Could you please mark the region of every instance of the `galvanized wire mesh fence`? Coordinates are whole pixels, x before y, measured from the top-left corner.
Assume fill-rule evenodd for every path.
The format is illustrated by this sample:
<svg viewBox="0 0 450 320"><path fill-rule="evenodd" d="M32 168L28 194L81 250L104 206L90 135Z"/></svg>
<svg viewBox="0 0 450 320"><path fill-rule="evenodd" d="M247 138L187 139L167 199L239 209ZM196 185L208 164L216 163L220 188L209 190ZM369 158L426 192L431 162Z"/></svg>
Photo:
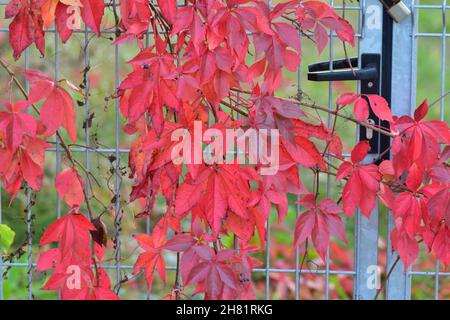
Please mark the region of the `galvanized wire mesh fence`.
<svg viewBox="0 0 450 320"><path fill-rule="evenodd" d="M392 87L400 89L393 94L392 107L395 114L413 114L416 98L416 65L422 61L417 61L417 43L420 38L438 38L442 43L440 55L441 59L440 114L443 121L445 116L446 73L447 40L450 35L447 30L447 11L450 7L445 0L440 4L421 5L417 1L403 0L413 11L412 18L405 23L394 26L393 76ZM280 267L274 264L271 258L271 250L273 221L267 221L267 246L265 252L265 265L254 270L255 274L264 276L264 298L269 299L274 297L271 288L272 277L276 274L284 274L294 277L293 298L298 299L301 295L303 275L313 275L324 278L325 285L322 298L330 299L331 277L351 277L353 281L353 299L372 299L375 295L378 288L368 287L368 266L377 265L378 259L379 217L376 211L369 222L358 213L354 223L354 249L354 263L346 268L331 268L331 259L329 249L324 266L312 268L304 266L300 249L296 249L294 267ZM123 161L129 150L121 146L122 132L118 100L114 100L114 148L104 148L92 143L91 130L89 124L84 127L85 140L83 146L75 146L71 148L72 152L83 156L87 171L91 170L92 156L97 154L114 155L114 217L113 221L114 237L114 261L102 266L107 270L115 272L116 290L120 291L123 274L132 270L132 261L123 262L121 227L123 220L121 185L122 181L121 166L126 165ZM404 274L401 262L395 266L387 285L387 297L393 299L409 299L411 295L411 277L433 277L435 281L434 298L440 298L440 281L447 281L449 273L441 270L442 267L437 260L433 271L409 270ZM7 298L4 294L3 274L8 268L26 268L27 299L33 299L33 276L36 258L33 251L39 240L33 237L33 213L31 191L26 190L26 261L14 262L0 260L0 299ZM359 43L372 39L365 39L366 33L365 24L374 6L381 9L381 4L376 0L364 0L348 3L331 0L330 4L336 8L338 12L353 16L353 23ZM95 39L91 40L92 32L87 29L75 32L81 35L83 52L83 62L85 85L84 90L87 97L83 112L86 120L92 115L90 95L93 90L89 78L92 51L97 49ZM419 13L425 10L432 10L442 16L442 33L418 32ZM116 45L104 54L114 57L112 63L108 68L114 68L114 87L120 84L120 65L122 48ZM57 80L61 74L60 50L61 46L58 34L54 28L47 31L53 39L54 55L54 75ZM55 171L60 172L64 153L57 140L54 147L46 151L55 156ZM342 54L342 50L337 48L336 34L331 33L327 59L342 58L335 53ZM335 88L331 81L326 87L328 106L330 110L334 107ZM306 85L304 68L300 67L297 76L297 90L300 95ZM329 174L323 182L326 195L332 195L334 183ZM24 55L23 66L29 69L31 56L36 54L35 49L27 49ZM388 248L387 269L394 265L397 255L391 255ZM56 199L56 219L63 214L60 200ZM7 24L1 23L0 34L5 34L9 32ZM112 27L101 31L111 37L115 31ZM354 51L360 55L361 51L372 44L366 43ZM4 213L3 209L8 204L0 203L0 224ZM151 220L147 217L145 230L149 233L151 229ZM296 216L301 214L301 206L295 205ZM109 6L117 6L116 1L106 1ZM147 46L151 41L151 32L146 37ZM0 7L5 6L9 1L0 1ZM87 183L86 188L87 194L92 193ZM168 270L174 270L175 266L167 266ZM328 120L330 127L332 119L330 115Z"/></svg>

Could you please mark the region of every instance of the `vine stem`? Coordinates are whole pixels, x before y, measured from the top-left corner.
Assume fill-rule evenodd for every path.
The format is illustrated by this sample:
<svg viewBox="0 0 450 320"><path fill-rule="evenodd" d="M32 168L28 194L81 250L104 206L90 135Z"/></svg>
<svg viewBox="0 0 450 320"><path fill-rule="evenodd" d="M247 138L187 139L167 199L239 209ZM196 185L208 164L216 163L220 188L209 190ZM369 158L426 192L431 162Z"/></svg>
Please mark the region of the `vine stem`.
<svg viewBox="0 0 450 320"><path fill-rule="evenodd" d="M343 115L336 110L330 110L326 107L320 106L314 103L308 103L300 100L284 99L281 98L282 100L296 104L302 106L313 109L322 111L352 122L356 124L360 125L389 137L394 138L397 136L396 134L365 122L360 121L351 117ZM251 95L252 92L235 88L233 88L230 90L237 92ZM220 102L225 105L230 106L225 102Z"/></svg>
<svg viewBox="0 0 450 320"><path fill-rule="evenodd" d="M388 136L394 139L397 135L391 132L385 130L373 125L358 120L341 114L338 111L334 110L330 110L327 108L320 106L319 106L314 103L307 103L302 101L292 100L287 100L287 101L298 104L302 106L317 110L323 111L344 119L345 119L354 123L365 127L382 134Z"/></svg>

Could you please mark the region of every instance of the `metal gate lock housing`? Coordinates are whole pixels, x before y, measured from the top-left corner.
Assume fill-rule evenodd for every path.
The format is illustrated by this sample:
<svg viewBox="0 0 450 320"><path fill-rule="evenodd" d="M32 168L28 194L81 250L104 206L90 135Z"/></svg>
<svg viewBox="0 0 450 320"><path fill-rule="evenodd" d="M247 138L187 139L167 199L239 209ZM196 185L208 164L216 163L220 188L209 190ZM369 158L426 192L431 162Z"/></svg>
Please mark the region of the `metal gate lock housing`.
<svg viewBox="0 0 450 320"><path fill-rule="evenodd" d="M412 14L409 8L400 0L396 0L392 1L394 2L392 6L388 6L384 0L380 0L385 8L386 8L387 12L392 18L395 22L399 23Z"/></svg>

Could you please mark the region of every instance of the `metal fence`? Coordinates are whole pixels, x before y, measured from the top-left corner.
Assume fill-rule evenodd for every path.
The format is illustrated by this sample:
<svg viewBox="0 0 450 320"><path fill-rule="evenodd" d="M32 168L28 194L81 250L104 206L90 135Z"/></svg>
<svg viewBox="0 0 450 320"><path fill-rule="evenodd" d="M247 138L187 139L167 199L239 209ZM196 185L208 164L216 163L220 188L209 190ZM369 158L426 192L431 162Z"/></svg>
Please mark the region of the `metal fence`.
<svg viewBox="0 0 450 320"><path fill-rule="evenodd" d="M446 41L450 35L447 31L446 12L450 7L445 0L437 4L422 5L413 0L402 0L412 10L412 16L401 23L393 25L392 80L390 91L395 92L391 98L391 105L394 114L412 114L416 103L416 67L418 62L416 56L418 38L437 38L442 42L441 51L441 59L440 116L444 120L446 68ZM265 299L271 299L271 276L278 273L287 274L295 278L294 298L299 299L301 290L301 275L312 274L325 278L324 300L330 298L330 277L335 276L353 277L353 299L374 299L378 288L368 285L373 276L371 267L378 265L379 249L379 216L378 209L373 212L370 222L358 213L355 220L354 245L354 268L340 270L330 269L330 253L328 249L326 262L322 268L302 268L300 250L295 250L295 268L279 268L271 264L271 222L267 223L267 247L265 253L265 267L254 269L254 273L265 275ZM115 262L102 266L109 270L115 271L115 279L119 288L123 273L132 270L133 266L121 264L121 227L122 219L121 196L121 156L128 153L128 149L121 149L121 132L119 107L116 99L115 104L115 148L105 148L91 147L91 135L89 125L85 129L85 147L73 147L72 152L84 155L87 170L91 170L91 158L93 154L115 155L115 180L114 184L115 206L114 233L115 237ZM367 53L375 53L382 54L383 30L383 8L379 0L346 1L338 1L330 0L330 4L340 12L353 13L358 46L358 56ZM435 269L431 271L409 269L405 274L401 263L397 264L387 282L387 299L409 299L411 295L411 277L434 277L434 297L438 300L440 291L440 281L448 277L450 273L441 271L440 262L436 261ZM36 260L32 249L39 241L32 236L32 218L31 193L28 189L27 196L26 224L27 238L26 262L12 262L0 260L0 299L4 299L3 286L3 274L6 268L25 268L27 272L27 290L29 299L33 299L33 276ZM419 14L426 10L431 10L442 17L442 33L419 32ZM84 68L90 68L90 51L95 49L95 41L89 41L92 32L86 29L78 32L84 36ZM47 32L53 35L55 52L54 75L57 80L60 75L60 44L56 30L52 29ZM116 88L120 82L119 76L120 46L114 46L114 81ZM56 140L55 148L47 150L56 156L56 172L60 171L63 152ZM336 57L336 34L330 34L329 61ZM300 67L297 78L298 84L298 93L302 92L305 76L304 67ZM331 81L328 85L328 106L331 110L334 106L333 95L335 90ZM32 48L24 53L24 67L29 68L30 56L37 53ZM387 270L392 267L397 257L387 249ZM332 190L333 182L329 174L325 181L327 196ZM91 114L91 104L88 97L84 110L86 120ZM55 219L61 216L61 204L57 198ZM91 88L88 75L84 93L89 97ZM7 34L9 29L3 23L0 27L0 33ZM147 217L146 228L147 232L151 231L150 219ZM0 224L2 219L2 211L7 204L0 204ZM113 34L115 30L107 29L102 33ZM301 214L301 209L297 204L296 215ZM113 1L105 1L111 6L118 5ZM0 0L0 8L9 2ZM150 33L146 40L148 45L151 38ZM390 227L394 223L390 217ZM90 193L88 184L86 192ZM334 66L330 62L330 70ZM175 269L169 266L169 270Z"/></svg>

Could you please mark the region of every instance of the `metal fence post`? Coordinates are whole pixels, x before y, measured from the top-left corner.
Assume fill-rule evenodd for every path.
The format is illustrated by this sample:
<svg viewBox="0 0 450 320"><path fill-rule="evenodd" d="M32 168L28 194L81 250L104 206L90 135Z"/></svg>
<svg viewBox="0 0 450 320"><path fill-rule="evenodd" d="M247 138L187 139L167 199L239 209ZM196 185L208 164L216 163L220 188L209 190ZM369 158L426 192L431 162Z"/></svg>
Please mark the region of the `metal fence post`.
<svg viewBox="0 0 450 320"><path fill-rule="evenodd" d="M354 299L363 300L373 299L376 293L378 274L378 260L377 256L378 250L378 204L371 215L370 220L366 218L358 211L356 221L355 244L355 266L356 274L354 280ZM381 3L377 0L366 0L361 2L363 18L362 35L360 43L360 54L382 54L383 27L383 8ZM378 155L369 155L365 161L367 163L372 162ZM360 65L362 59L359 59ZM383 70L383 65L380 70Z"/></svg>
<svg viewBox="0 0 450 320"><path fill-rule="evenodd" d="M416 78L415 65L416 61L415 44L415 40L413 36L415 26L413 14L401 22L394 25L393 32L392 67L392 90L391 107L394 115L407 115L411 114L415 103L415 88ZM386 299L393 300L404 300L410 298L410 293L411 279L408 271L404 273L404 265L400 260L392 270L386 286ZM387 260L387 271L391 270L397 259L398 253L392 253L392 248L389 235L388 235ZM391 212L389 214L389 234L394 226L394 218ZM413 13L414 0L403 0Z"/></svg>

